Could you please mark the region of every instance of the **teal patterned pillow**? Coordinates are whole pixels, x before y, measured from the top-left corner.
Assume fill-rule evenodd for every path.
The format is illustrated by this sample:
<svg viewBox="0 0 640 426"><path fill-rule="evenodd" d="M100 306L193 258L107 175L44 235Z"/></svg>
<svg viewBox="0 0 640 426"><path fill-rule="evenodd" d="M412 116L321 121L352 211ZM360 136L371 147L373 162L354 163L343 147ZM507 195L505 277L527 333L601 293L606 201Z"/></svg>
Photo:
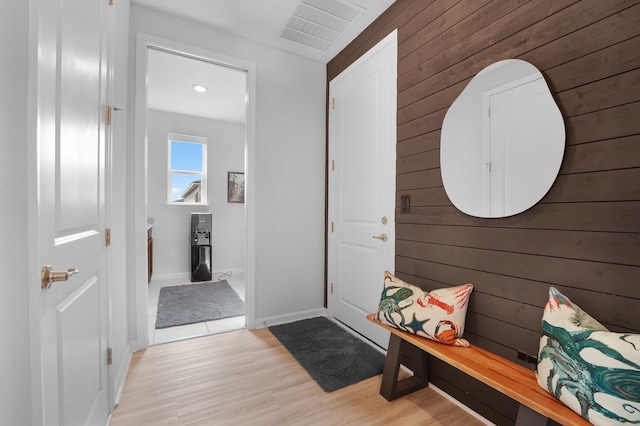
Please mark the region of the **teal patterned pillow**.
<svg viewBox="0 0 640 426"><path fill-rule="evenodd" d="M408 332L450 345L468 347L468 341L461 338L464 330L468 300L473 288L472 284L434 290L426 292L414 285L406 283L389 273L385 272L384 286L377 314L377 319L386 324Z"/></svg>
<svg viewBox="0 0 640 426"><path fill-rule="evenodd" d="M625 425L640 424L640 335L634 334L610 332L602 325L552 286L549 291L549 298L544 310L537 370L537 380L539 385L594 425Z"/></svg>

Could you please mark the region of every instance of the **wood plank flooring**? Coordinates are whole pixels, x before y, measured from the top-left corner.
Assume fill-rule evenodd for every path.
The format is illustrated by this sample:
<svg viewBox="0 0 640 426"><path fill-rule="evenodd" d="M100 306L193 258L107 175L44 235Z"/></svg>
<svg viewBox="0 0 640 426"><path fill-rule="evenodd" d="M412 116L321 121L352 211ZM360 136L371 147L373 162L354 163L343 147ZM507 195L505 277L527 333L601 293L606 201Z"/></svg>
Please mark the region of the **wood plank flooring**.
<svg viewBox="0 0 640 426"><path fill-rule="evenodd" d="M389 403L379 393L381 375L330 393L325 393L307 374L287 351L267 329L242 330L154 346L134 354L119 407L113 412L111 426L138 425L395 425L482 425L482 422L431 389L426 389Z"/></svg>

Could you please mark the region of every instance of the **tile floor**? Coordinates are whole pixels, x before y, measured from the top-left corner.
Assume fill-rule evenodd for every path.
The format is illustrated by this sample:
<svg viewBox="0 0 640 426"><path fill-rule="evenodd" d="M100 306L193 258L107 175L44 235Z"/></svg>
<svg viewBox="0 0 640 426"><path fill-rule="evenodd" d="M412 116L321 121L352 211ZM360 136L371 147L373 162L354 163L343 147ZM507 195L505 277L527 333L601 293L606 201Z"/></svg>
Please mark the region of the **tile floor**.
<svg viewBox="0 0 640 426"><path fill-rule="evenodd" d="M149 345L156 344L172 341L235 330L240 329L245 327L245 317L243 316L186 325L155 330L155 323L156 319L159 294L161 287L191 284L188 279L152 280L149 284L148 310L149 308ZM235 273L230 275L214 274L214 280L220 280L225 279L244 302L245 299L245 286L243 273ZM220 279L216 279L219 275Z"/></svg>

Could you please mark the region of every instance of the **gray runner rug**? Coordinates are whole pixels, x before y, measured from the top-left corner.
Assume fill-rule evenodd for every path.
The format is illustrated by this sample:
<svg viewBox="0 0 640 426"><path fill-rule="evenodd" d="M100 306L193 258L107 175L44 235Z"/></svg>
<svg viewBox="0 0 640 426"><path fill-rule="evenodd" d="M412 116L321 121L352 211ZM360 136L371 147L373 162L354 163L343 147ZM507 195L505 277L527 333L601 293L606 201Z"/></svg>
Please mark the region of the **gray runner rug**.
<svg viewBox="0 0 640 426"><path fill-rule="evenodd" d="M382 373L385 357L382 353L325 317L317 317L291 323L268 327L272 333L325 392L330 392Z"/></svg>
<svg viewBox="0 0 640 426"><path fill-rule="evenodd" d="M210 282L161 288L159 298L155 328L158 329L244 315L245 311L244 302L225 280L217 282Z"/></svg>

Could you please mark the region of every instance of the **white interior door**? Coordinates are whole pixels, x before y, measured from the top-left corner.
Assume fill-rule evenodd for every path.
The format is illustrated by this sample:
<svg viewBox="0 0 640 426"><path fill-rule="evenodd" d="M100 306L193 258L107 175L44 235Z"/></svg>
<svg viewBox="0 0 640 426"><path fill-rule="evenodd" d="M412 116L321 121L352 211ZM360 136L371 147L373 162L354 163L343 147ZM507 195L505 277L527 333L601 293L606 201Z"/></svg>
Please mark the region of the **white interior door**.
<svg viewBox="0 0 640 426"><path fill-rule="evenodd" d="M540 185L539 178L542 171L553 180L557 174L555 162L548 160L549 150L541 149L539 139L551 140L556 129L553 125L540 128L539 123L555 123L555 111L547 107L549 94L547 86L542 77L535 74L484 92L484 107L487 111L484 115L484 147L485 163L490 164L485 169L483 190L484 214L494 217L509 216L527 209L531 199L541 199L551 185ZM538 182L530 181L535 176Z"/></svg>
<svg viewBox="0 0 640 426"><path fill-rule="evenodd" d="M328 308L329 314L386 349L389 333L366 320L365 316L376 311L382 289L385 269L394 272L395 222L394 212L395 202L397 37L395 31L330 82L329 131L329 218L328 241Z"/></svg>
<svg viewBox="0 0 640 426"><path fill-rule="evenodd" d="M50 265L62 280L40 290L40 377L42 405L42 423L49 425L105 425L109 411L109 390L107 364L107 309L105 227L105 174L106 134L105 113L107 88L110 23L108 0L41 0L34 3L38 13L37 44L37 98L38 214L39 237L38 254L42 266ZM74 268L79 271L76 275L64 272Z"/></svg>

